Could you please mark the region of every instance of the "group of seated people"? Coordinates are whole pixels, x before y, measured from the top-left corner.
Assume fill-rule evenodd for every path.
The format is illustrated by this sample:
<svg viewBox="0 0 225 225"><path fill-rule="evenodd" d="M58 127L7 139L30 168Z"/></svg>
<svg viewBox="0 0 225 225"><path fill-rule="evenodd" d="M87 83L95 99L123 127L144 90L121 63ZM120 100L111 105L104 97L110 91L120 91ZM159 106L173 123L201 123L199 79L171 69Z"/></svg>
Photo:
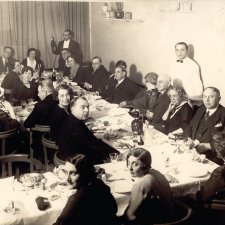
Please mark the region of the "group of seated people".
<svg viewBox="0 0 225 225"><path fill-rule="evenodd" d="M0 111L2 115L7 115L9 120L16 119L11 103L17 105L21 100L29 100L38 101L35 105L33 110L24 122L24 128L31 128L37 125L50 125L50 139L59 146L58 160L63 164L68 161L74 160L75 164L65 164L70 166L68 180L78 192L70 198L65 208L55 224L96 224L104 224L107 218L107 224L113 223L116 219L115 215L117 210L115 201L106 186L96 178L93 165L108 161L109 153L118 153L118 151L94 136L85 124L89 115L89 103L85 97L75 95L69 85L63 82L53 86L53 80L39 77L44 69L43 63L36 58L37 50L32 48L28 50L28 57L21 63L25 66L22 69L20 61L16 60L10 62L11 70L8 66L3 73L7 73L2 82L0 90ZM223 132L225 125L225 109L220 103L220 91L214 87L209 87L196 89L196 96L192 95L193 90L185 84L170 76L152 72L144 75L145 87L135 83L127 75L127 63L120 59L116 64L114 73L110 74L102 64L102 59L97 56L93 58L91 67L85 70L78 59L70 53L69 49L62 48L59 69L63 76L76 83L84 89L93 92L97 92L108 102L117 104L121 107L127 107L131 109L139 109L144 118L156 129L166 134L170 138L175 139L181 135L190 149L195 148L200 154L204 154L211 160L221 165L211 176L208 186L202 188L197 196L203 200L216 191L211 187L214 174L218 172L222 174L218 186L224 186L224 149L215 140L216 134L220 139L225 137ZM170 188L167 179L158 171L151 168L151 155L147 150L139 148L129 153L127 157L127 165L132 175L141 179L133 186L129 205L121 219L124 224L134 221L138 224L149 224L159 222L158 218L167 221L172 219L174 207ZM38 155L40 145L40 136L34 139L33 147ZM176 45L176 52L188 50L183 42ZM184 58L178 59L176 63L180 66L185 64L186 54ZM2 131L12 128L11 124L0 127ZM5 47L3 56L8 56L10 47ZM101 201L101 208L96 207L96 202ZM152 222L149 218L149 206L152 212L151 216ZM5 57L4 65L8 65L9 60ZM198 92L202 93L200 98ZM2 125L6 123L1 120ZM85 204L80 204L81 200ZM164 210L160 210L163 206ZM160 216L156 213L160 212Z"/></svg>

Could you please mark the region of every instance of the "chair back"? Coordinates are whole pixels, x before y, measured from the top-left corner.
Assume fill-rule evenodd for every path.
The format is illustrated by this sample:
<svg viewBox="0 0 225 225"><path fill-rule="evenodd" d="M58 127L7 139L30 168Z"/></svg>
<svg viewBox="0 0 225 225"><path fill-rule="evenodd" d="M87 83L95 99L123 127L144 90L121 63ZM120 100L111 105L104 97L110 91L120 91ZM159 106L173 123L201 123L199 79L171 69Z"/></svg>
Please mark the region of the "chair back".
<svg viewBox="0 0 225 225"><path fill-rule="evenodd" d="M8 177L9 176L12 176L13 174L12 164L16 163L16 162L20 162L27 163L30 165L30 172L33 172L35 167L36 170L39 166L38 163L30 159L29 159L27 154L11 154L9 155L0 156L0 164L4 167L7 169L3 171L2 172L1 176L2 178L6 177L6 173ZM22 166L17 163L17 164L15 164L16 170L16 176L20 175L19 174L19 166ZM7 164L7 167L5 167L6 166Z"/></svg>
<svg viewBox="0 0 225 225"><path fill-rule="evenodd" d="M59 149L58 145L55 145L57 144L53 141L49 140L47 133L46 135L45 133L42 137L42 142L44 154L44 156L45 170L48 171L48 156L47 151L51 150L56 151Z"/></svg>
<svg viewBox="0 0 225 225"><path fill-rule="evenodd" d="M35 132L39 132L45 134L45 133L49 133L50 131L50 126L40 125L35 125L34 127L30 128L30 158L33 159L33 155L34 151L31 146L33 142L32 133Z"/></svg>
<svg viewBox="0 0 225 225"><path fill-rule="evenodd" d="M0 155L5 155L6 147L6 139L15 135L18 134L19 130L18 132L18 128L14 128L12 129L7 131L1 132L0 133L0 138L1 144L2 154Z"/></svg>
<svg viewBox="0 0 225 225"><path fill-rule="evenodd" d="M182 202L178 201L175 201L175 206L179 209L183 211L184 211L184 213L183 217L171 222L166 223L154 224L155 225L169 225L182 224L190 218L192 214L192 209L188 206Z"/></svg>

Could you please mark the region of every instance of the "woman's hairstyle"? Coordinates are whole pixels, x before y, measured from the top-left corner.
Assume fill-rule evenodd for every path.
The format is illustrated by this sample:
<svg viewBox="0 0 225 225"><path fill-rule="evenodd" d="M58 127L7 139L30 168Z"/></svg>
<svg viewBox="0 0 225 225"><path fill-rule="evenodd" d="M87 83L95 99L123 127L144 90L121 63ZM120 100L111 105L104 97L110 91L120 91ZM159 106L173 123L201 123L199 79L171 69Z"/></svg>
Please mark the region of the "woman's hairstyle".
<svg viewBox="0 0 225 225"><path fill-rule="evenodd" d="M76 62L74 63L78 63L78 60L76 56L74 55L69 55L66 60L69 60L67 59L71 58Z"/></svg>
<svg viewBox="0 0 225 225"><path fill-rule="evenodd" d="M81 178L84 183L88 183L96 178L97 174L96 174L94 165L93 164L88 157L82 154L78 154L70 160L73 165L74 165L77 170L78 174L81 175Z"/></svg>
<svg viewBox="0 0 225 225"><path fill-rule="evenodd" d="M71 99L72 99L73 95L73 92L71 88L66 84L62 84L58 86L57 86L54 91L53 94L55 100L58 101L58 98L59 90L67 90L69 94Z"/></svg>
<svg viewBox="0 0 225 225"><path fill-rule="evenodd" d="M115 66L118 67L116 66L121 66L125 68L126 70L127 66L127 65L125 61L121 60L120 60L116 62Z"/></svg>
<svg viewBox="0 0 225 225"><path fill-rule="evenodd" d="M220 131L222 132L217 132L214 134L213 135L213 142L215 143L216 142L220 142L221 144L224 140L225 142L225 131ZM225 150L225 145L224 148Z"/></svg>
<svg viewBox="0 0 225 225"><path fill-rule="evenodd" d="M126 159L127 164L128 166L128 161L130 156L136 157L137 158L142 162L143 166L142 170L149 170L151 168L152 158L150 152L145 149L141 148L136 148L134 149L129 151L129 152Z"/></svg>
<svg viewBox="0 0 225 225"><path fill-rule="evenodd" d="M147 74L146 74L144 78L146 83L150 83L156 85L157 84L158 74L154 73L155 72L151 72Z"/></svg>
<svg viewBox="0 0 225 225"><path fill-rule="evenodd" d="M38 85L39 87L40 85L41 89L47 91L49 93L53 93L54 89L53 82L50 80L40 79Z"/></svg>
<svg viewBox="0 0 225 225"><path fill-rule="evenodd" d="M27 52L27 57L29 57L30 52L35 51L36 54L35 59L37 56L37 50L34 48L29 48Z"/></svg>
<svg viewBox="0 0 225 225"><path fill-rule="evenodd" d="M168 91L168 95L170 96L170 91L173 90L177 92L179 97L184 100L187 100L187 96L185 90L183 89L184 88L178 85L173 85L175 86L171 86Z"/></svg>
<svg viewBox="0 0 225 225"><path fill-rule="evenodd" d="M32 68L28 66L24 66L22 69L21 74L25 73L26 72L31 71L32 76L33 74L33 69Z"/></svg>

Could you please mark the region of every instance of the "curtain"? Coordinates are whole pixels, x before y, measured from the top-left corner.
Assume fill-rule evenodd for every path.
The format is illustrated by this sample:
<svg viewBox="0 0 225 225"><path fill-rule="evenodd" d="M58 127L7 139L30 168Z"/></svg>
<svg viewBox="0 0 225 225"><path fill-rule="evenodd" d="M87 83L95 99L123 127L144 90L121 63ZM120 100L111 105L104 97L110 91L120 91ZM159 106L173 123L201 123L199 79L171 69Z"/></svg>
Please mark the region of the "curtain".
<svg viewBox="0 0 225 225"><path fill-rule="evenodd" d="M41 54L41 58L44 62L46 68L58 67L58 56L51 54L50 38L53 36L57 43L63 39L63 31L66 29L71 29L74 33L74 40L80 43L83 54L83 61L89 61L90 57L90 44L89 21L89 2L0 2L0 50L2 51L5 46L11 46L15 51L14 58L22 61L26 56L28 48L34 47L39 50Z"/></svg>

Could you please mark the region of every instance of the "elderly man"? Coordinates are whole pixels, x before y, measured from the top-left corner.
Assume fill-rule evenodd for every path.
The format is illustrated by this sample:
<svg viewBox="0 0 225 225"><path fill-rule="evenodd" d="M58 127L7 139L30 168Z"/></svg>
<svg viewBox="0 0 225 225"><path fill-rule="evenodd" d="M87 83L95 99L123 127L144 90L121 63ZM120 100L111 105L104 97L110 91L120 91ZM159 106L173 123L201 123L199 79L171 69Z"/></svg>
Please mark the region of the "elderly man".
<svg viewBox="0 0 225 225"><path fill-rule="evenodd" d="M106 69L102 64L102 59L99 57L97 56L92 59L92 66L86 77L86 82L84 83L84 87L88 90L93 91L97 91L101 94L103 90L105 90L106 85L109 78L109 73Z"/></svg>
<svg viewBox="0 0 225 225"><path fill-rule="evenodd" d="M189 137L187 142L190 148L195 147L200 154L206 154L207 157L210 158L216 153L213 150L213 145L211 148L212 136L213 133L224 129L225 123L225 108L219 104L220 100L220 93L218 89L214 87L208 87L204 89L203 96L203 101L204 105L198 109L189 126L184 131L186 137Z"/></svg>
<svg viewBox="0 0 225 225"><path fill-rule="evenodd" d="M167 109L170 103L170 99L167 93L168 90L170 86L170 80L169 76L165 75L159 75L159 76L157 80L157 84L156 86L158 90L159 94L159 95L155 104L151 113L151 111L147 111L146 116L150 122L156 129L160 131L164 130L164 128L162 128L163 124L162 116L163 116Z"/></svg>
<svg viewBox="0 0 225 225"><path fill-rule="evenodd" d="M127 72L125 67L121 65L117 65L115 69L115 72L113 76L111 76L108 82L106 93L105 97L109 102L119 104L124 101L129 101L133 99L141 89L138 85L127 77Z"/></svg>
<svg viewBox="0 0 225 225"><path fill-rule="evenodd" d="M2 56L0 58L0 75L3 72L9 72L10 68L11 70L12 59L11 59L13 51L12 47L6 46L5 45L4 50Z"/></svg>
<svg viewBox="0 0 225 225"><path fill-rule="evenodd" d="M129 101L125 101L120 104L120 106L125 106L125 107L130 105L132 107L136 108L140 110L141 114L145 115L148 112L152 112L155 104L159 95L159 93L156 87L158 75L155 73L151 72L151 73L146 74L144 78L145 80L145 84L146 88L144 88L138 92L138 93L133 100Z"/></svg>
<svg viewBox="0 0 225 225"><path fill-rule="evenodd" d="M96 138L93 134L87 127L84 122L88 118L89 112L89 104L87 100L83 97L75 97L71 102L71 113L65 121L60 134L58 144L59 142L59 158L64 161L69 160L77 154L83 154L88 156L92 161L92 162L96 164L101 163L109 158L109 154L114 152L118 153L118 151L114 149L100 140Z"/></svg>
<svg viewBox="0 0 225 225"><path fill-rule="evenodd" d="M58 70L62 72L63 72L64 77L65 76L68 76L70 74L70 70L68 66L67 65L67 59L71 54L68 48L64 48L63 50L62 48L61 55L61 56L58 61Z"/></svg>
<svg viewBox="0 0 225 225"><path fill-rule="evenodd" d="M189 101L192 106L200 106L202 105L202 101L201 101L203 89L203 84L201 79L199 65L198 67L197 63L188 57L188 45L184 42L180 42L175 45L175 51L177 58L177 60L171 65L170 74L172 81L172 85L181 85L184 89L187 94Z"/></svg>
<svg viewBox="0 0 225 225"><path fill-rule="evenodd" d="M72 39L73 35L73 33L72 31L67 29L67 30L64 31L63 36L64 40L63 40L58 43L58 47L53 37L51 39L51 43L52 53L57 55L61 54L62 50L66 48L69 49L70 53L76 57L80 65L82 62L82 52L79 43L78 43ZM62 58L62 55L59 56Z"/></svg>

